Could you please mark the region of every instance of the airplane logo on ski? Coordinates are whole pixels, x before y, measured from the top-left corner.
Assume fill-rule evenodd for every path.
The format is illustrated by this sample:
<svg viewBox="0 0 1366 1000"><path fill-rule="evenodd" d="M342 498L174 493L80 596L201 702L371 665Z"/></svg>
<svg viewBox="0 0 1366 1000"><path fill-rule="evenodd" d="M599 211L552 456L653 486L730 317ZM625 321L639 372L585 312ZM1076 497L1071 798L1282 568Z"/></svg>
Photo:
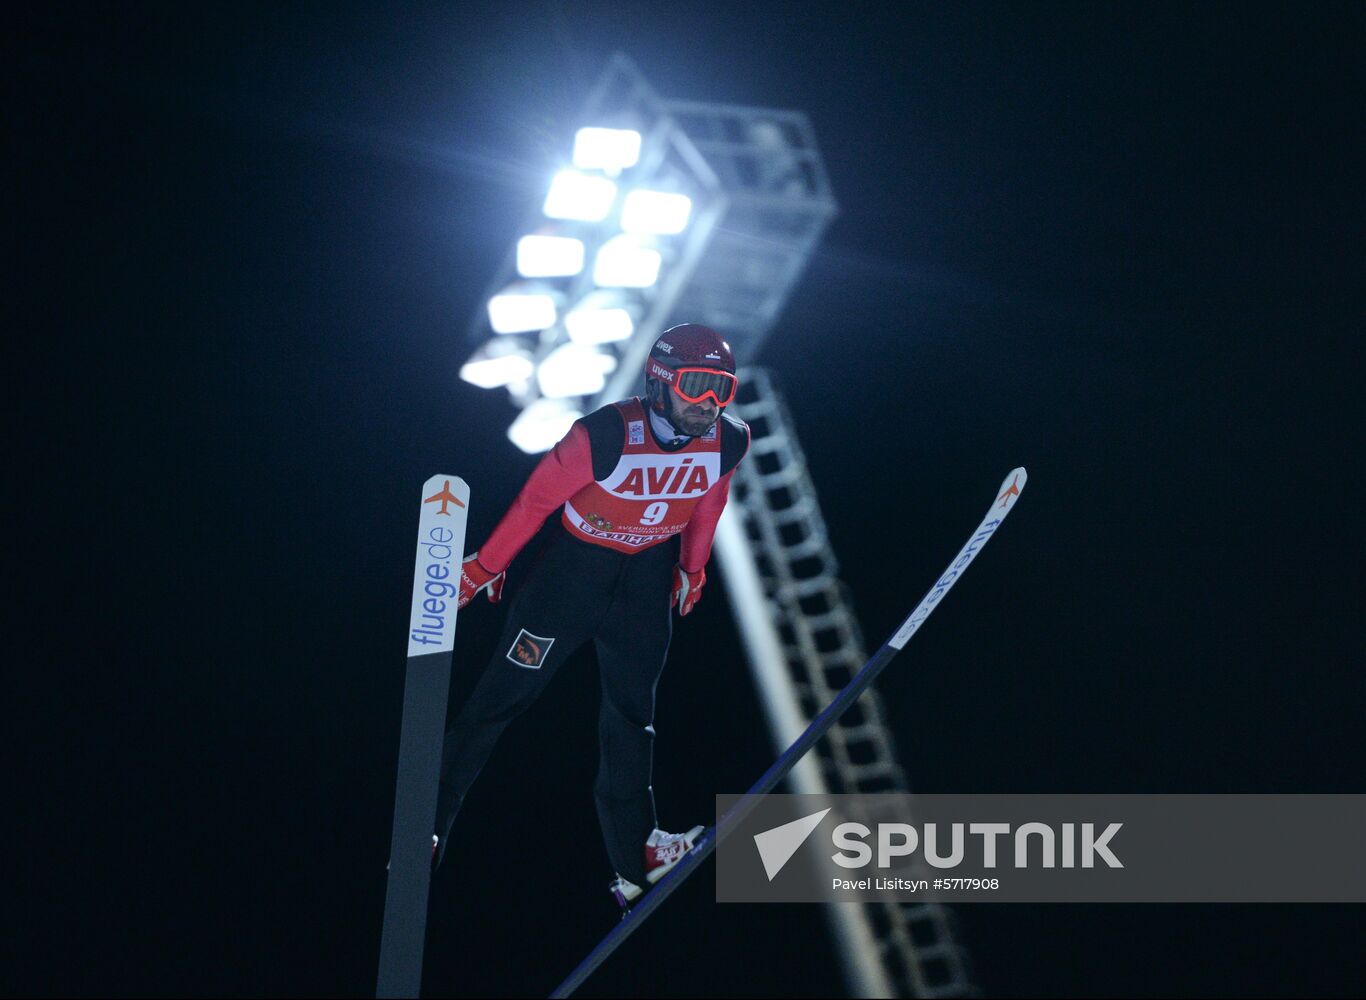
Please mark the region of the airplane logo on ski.
<svg viewBox="0 0 1366 1000"><path fill-rule="evenodd" d="M447 508L449 503L453 502L460 507L465 507L465 504L452 493L450 480L446 480L441 491L423 501L424 504L440 501L442 506L438 514L448 516L452 516Z"/></svg>
<svg viewBox="0 0 1366 1000"><path fill-rule="evenodd" d="M998 498L999 506L1003 508L1007 507L1012 497L1017 497L1021 494L1018 485L1018 475L1016 475L1009 488L1004 491Z"/></svg>

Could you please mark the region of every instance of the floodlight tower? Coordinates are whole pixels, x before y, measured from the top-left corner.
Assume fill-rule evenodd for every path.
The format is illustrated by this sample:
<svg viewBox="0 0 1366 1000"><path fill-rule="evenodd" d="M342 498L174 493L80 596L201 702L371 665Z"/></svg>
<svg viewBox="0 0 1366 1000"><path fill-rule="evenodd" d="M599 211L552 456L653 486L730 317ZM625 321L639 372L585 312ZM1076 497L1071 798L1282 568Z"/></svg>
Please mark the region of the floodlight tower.
<svg viewBox="0 0 1366 1000"><path fill-rule="evenodd" d="M702 323L723 332L741 364L752 363L837 209L809 120L797 111L661 100L627 56L615 54L587 101L571 159L552 179L545 202L495 278L471 335L483 342L462 370L462 378L487 388L504 386L522 410L508 436L526 452L546 451L584 413L639 390L645 358L660 332L678 322ZM752 425L751 455L737 469L731 502L718 528L715 547L776 750L785 750L867 656L791 418L770 375L747 367L733 411ZM859 996L960 996L974 993L947 911L937 904L830 904L826 909L851 994ZM877 692L868 690L852 713L790 773L792 792L906 791L906 782Z"/></svg>

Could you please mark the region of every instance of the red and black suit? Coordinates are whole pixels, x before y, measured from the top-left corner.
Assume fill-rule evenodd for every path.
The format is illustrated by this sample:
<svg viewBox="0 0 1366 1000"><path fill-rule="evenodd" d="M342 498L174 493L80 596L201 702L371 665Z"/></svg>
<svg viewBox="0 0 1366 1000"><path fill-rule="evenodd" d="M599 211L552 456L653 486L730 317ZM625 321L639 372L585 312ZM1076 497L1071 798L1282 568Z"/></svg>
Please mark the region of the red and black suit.
<svg viewBox="0 0 1366 1000"><path fill-rule="evenodd" d="M733 471L749 448L749 427L724 413L706 434L674 444L659 439L641 399L635 397L603 407L576 422L566 436L541 460L512 506L477 555L481 566L494 573L503 571L550 514L560 509L559 527L510 601L506 623L491 663L446 734L437 817L442 846L464 798L506 725L532 703L564 660L590 638L596 646L601 675L600 752L595 799L609 858L619 874L637 884L645 884L643 846L656 824L651 785L654 697L671 638L671 593L674 563L693 573L706 565Z"/></svg>

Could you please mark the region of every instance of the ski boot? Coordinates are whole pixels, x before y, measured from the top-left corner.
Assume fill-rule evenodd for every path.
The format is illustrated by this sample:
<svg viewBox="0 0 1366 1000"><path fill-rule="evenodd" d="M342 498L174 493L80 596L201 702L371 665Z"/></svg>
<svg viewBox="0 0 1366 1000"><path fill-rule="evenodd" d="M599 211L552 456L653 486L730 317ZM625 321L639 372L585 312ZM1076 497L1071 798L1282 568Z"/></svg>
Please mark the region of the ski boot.
<svg viewBox="0 0 1366 1000"><path fill-rule="evenodd" d="M655 828L645 844L645 865L647 882L653 886L676 865L694 846L705 827L699 825L682 834L670 834ZM644 888L618 875L608 888L620 907L624 918L633 904L643 895Z"/></svg>

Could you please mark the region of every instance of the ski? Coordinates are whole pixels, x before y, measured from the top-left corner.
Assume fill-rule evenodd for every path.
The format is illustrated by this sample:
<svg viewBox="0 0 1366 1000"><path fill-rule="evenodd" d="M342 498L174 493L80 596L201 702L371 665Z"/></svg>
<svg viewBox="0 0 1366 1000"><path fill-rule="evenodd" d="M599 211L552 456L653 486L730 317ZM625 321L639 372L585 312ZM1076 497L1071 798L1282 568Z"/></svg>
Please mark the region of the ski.
<svg viewBox="0 0 1366 1000"><path fill-rule="evenodd" d="M1027 481L1026 471L1022 466L1008 474L985 517L948 567L898 629L860 669L850 682L750 789L744 797L702 835L691 852L638 901L623 918L551 994L552 998L569 997L706 859L716 847L755 806L759 797L772 792L793 767L855 702L922 625L1010 513Z"/></svg>
<svg viewBox="0 0 1366 1000"><path fill-rule="evenodd" d="M428 479L422 492L411 610L391 846L376 992L377 997L418 997L421 985L437 795L470 488L459 477L439 475Z"/></svg>

